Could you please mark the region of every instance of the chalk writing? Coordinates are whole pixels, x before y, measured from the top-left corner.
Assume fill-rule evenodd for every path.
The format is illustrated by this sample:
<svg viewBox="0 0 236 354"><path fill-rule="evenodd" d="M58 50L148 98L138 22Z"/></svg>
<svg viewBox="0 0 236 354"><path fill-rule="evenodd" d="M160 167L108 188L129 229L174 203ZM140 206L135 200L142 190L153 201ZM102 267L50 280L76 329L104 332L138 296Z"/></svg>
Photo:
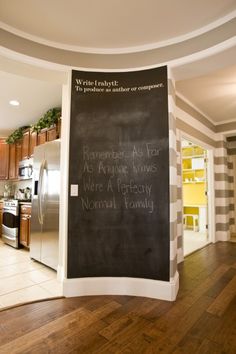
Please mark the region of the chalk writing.
<svg viewBox="0 0 236 354"><path fill-rule="evenodd" d="M153 200L150 200L146 198L143 200L137 200L139 201L133 200L129 200L131 199L125 196L124 198L125 208L128 209L148 209L148 210L149 213L153 213L154 208L154 204Z"/></svg>
<svg viewBox="0 0 236 354"><path fill-rule="evenodd" d="M162 150L157 146L156 142L150 141L125 146L119 146L119 149L112 147L108 150L99 151L95 149L92 150L87 144L83 145L83 191L91 196L82 197L81 200L83 210L116 209L121 207L125 210L134 209L141 209L146 210L150 213L153 213L155 205L152 197L153 189L152 183L144 181L147 174L155 174L158 170L158 159ZM106 193L109 193L111 197L107 199ZM83 85L92 85L88 82ZM118 204L116 198L120 199Z"/></svg>
<svg viewBox="0 0 236 354"><path fill-rule="evenodd" d="M87 210L102 209L116 209L116 201L114 195L113 198L109 200L103 199L105 200L96 200L90 199L87 197L81 197L81 201L83 210Z"/></svg>
<svg viewBox="0 0 236 354"><path fill-rule="evenodd" d="M136 194L146 194L149 196L151 195L152 185L148 184L141 184L135 183L135 181L134 180L130 180L129 183L122 183L120 179L118 179L117 182L117 188L118 192L124 195L131 193Z"/></svg>

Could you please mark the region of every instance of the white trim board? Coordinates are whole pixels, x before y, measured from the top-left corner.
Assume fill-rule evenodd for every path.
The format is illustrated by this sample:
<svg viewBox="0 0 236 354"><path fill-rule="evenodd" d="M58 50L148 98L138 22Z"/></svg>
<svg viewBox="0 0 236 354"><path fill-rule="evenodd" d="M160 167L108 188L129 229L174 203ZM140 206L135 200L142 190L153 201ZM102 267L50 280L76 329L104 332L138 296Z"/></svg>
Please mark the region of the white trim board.
<svg viewBox="0 0 236 354"><path fill-rule="evenodd" d="M170 301L175 301L179 287L179 275L177 271L175 275L170 281L162 281L149 279L121 277L100 277L64 279L63 284L63 296L69 297L95 295L125 295L146 297Z"/></svg>

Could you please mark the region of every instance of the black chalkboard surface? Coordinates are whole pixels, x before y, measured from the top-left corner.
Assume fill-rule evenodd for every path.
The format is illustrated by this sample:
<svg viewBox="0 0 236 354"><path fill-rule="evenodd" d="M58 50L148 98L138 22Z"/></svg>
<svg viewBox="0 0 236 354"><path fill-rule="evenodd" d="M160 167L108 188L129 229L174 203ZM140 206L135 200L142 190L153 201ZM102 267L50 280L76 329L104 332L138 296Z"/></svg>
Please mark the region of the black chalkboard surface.
<svg viewBox="0 0 236 354"><path fill-rule="evenodd" d="M132 277L154 279L169 281L169 150L167 72L167 66L154 69L134 72L116 73L105 73L76 71L72 72L70 151L69 184L79 184L79 197L69 196L68 251L68 278L109 276L114 277Z"/></svg>

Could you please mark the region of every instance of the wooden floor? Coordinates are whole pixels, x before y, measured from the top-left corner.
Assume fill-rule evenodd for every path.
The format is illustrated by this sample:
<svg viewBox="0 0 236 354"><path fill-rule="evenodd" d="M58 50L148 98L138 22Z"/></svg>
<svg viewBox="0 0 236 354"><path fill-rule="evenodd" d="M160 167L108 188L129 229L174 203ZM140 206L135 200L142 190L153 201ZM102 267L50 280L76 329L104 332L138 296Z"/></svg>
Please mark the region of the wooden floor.
<svg viewBox="0 0 236 354"><path fill-rule="evenodd" d="M76 298L60 299L25 305L0 312L0 353L8 354L19 353L29 354L38 353L44 354L49 353L123 353L180 353L193 354L236 353L236 243L222 243L210 245L186 258L185 262L179 266L180 280L180 289L176 302L170 302L151 299L123 296L99 296Z"/></svg>

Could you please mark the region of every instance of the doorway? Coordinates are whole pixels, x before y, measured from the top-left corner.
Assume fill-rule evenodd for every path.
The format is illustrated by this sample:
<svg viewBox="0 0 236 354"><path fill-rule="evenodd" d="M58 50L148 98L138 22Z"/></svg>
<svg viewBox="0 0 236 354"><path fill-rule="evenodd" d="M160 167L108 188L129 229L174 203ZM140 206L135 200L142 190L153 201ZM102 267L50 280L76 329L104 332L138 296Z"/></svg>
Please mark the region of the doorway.
<svg viewBox="0 0 236 354"><path fill-rule="evenodd" d="M205 246L209 243L208 222L208 199L207 195L208 183L208 175L207 171L208 167L208 151L203 147L188 139L183 138L181 143L182 157L182 176L183 198L183 239L184 257Z"/></svg>

